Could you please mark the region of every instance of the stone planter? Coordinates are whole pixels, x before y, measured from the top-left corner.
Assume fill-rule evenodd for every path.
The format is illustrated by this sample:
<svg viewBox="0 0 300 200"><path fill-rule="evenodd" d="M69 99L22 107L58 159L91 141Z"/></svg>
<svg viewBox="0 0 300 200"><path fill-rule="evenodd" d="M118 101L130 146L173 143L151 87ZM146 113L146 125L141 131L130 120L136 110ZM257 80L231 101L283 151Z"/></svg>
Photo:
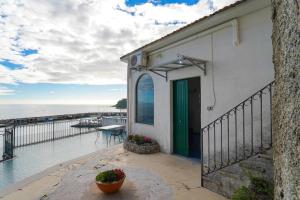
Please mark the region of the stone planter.
<svg viewBox="0 0 300 200"><path fill-rule="evenodd" d="M126 139L123 144L124 149L125 149L132 152L139 154L151 154L155 153L160 152L160 148L159 144L155 141L151 143L147 143L140 145L137 144L133 142L129 141Z"/></svg>

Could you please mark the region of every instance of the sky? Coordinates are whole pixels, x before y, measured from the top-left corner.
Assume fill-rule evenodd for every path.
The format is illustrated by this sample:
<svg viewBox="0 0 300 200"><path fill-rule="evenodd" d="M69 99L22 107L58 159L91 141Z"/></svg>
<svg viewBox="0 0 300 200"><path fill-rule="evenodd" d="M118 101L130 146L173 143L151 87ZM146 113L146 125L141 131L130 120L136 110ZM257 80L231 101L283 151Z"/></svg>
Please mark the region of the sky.
<svg viewBox="0 0 300 200"><path fill-rule="evenodd" d="M0 104L115 104L117 100L126 97L126 64L118 60L121 56L131 51L202 17L236 1L234 0L108 0L0 0Z"/></svg>

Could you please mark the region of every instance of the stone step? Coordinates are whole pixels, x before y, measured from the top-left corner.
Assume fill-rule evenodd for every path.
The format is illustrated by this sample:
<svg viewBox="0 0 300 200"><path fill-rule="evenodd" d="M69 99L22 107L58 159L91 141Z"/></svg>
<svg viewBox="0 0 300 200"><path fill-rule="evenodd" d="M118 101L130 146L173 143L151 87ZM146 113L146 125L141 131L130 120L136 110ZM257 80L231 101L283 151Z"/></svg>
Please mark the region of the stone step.
<svg viewBox="0 0 300 200"><path fill-rule="evenodd" d="M273 173L273 162L269 159L271 154L270 152L266 152L266 154L257 155L252 157L248 159L232 165L212 173L202 178L204 187L212 191L222 195L228 198L231 198L235 190L236 190L242 186L247 186L250 184L249 171L253 176L266 178L267 180L272 181Z"/></svg>
<svg viewBox="0 0 300 200"><path fill-rule="evenodd" d="M208 176L203 176L202 179L203 183L203 187L208 188L206 189L210 189L209 190L222 195L226 197L227 196L225 192L224 194L222 187L223 188L222 182L220 178L221 178L221 177L217 175L219 174L211 174Z"/></svg>
<svg viewBox="0 0 300 200"><path fill-rule="evenodd" d="M267 173L265 172L269 169L267 168L272 164L268 162L258 161L251 161L245 160L247 161L243 161L239 163L239 166L243 168L250 169L250 170L255 171L262 173Z"/></svg>
<svg viewBox="0 0 300 200"><path fill-rule="evenodd" d="M209 174L207 177L203 177L203 186L208 189L219 194L220 194L225 197L230 198L235 190L239 188L240 186L245 185L243 186L248 186L250 181L249 182L249 178L246 177L242 178L239 177L239 178L232 177L232 175L233 174L224 172L220 173L220 171L218 171L213 174Z"/></svg>
<svg viewBox="0 0 300 200"><path fill-rule="evenodd" d="M261 154L240 162L239 165L245 172L245 173L249 173L249 172L254 176L258 176L266 179L270 181L272 181L273 175L273 170L269 170L272 169L273 169L273 160L268 158L270 158L270 155L265 154Z"/></svg>
<svg viewBox="0 0 300 200"><path fill-rule="evenodd" d="M232 167L227 167L223 169L218 171L218 173L226 177L234 179L238 179L243 180L244 176L244 172L241 168L236 165L232 165Z"/></svg>
<svg viewBox="0 0 300 200"><path fill-rule="evenodd" d="M273 156L272 151L267 151L264 153L258 154L258 157L264 158L265 159L273 161L271 160L273 160Z"/></svg>

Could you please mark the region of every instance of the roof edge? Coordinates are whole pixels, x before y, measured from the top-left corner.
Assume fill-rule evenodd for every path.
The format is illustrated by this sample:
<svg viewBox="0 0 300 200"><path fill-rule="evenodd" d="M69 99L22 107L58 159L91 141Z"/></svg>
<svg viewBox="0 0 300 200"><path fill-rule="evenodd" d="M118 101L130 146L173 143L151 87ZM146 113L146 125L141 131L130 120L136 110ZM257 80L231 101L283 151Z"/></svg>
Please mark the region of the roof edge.
<svg viewBox="0 0 300 200"><path fill-rule="evenodd" d="M242 4L248 2L255 1L255 0L239 0L239 1L224 7L215 12L211 14L198 19L193 22L182 27L160 38L142 46L120 57L120 60L123 62L127 62L128 56L135 53L135 52L144 50L144 49L158 44L164 40L165 40L173 36L175 36L181 33L183 33L189 29L200 23L211 19L212 17L225 12ZM261 2L270 4L270 1L268 0L256 0L258 2L262 3ZM207 28L203 30L206 30L210 28ZM191 34L189 37L192 36Z"/></svg>

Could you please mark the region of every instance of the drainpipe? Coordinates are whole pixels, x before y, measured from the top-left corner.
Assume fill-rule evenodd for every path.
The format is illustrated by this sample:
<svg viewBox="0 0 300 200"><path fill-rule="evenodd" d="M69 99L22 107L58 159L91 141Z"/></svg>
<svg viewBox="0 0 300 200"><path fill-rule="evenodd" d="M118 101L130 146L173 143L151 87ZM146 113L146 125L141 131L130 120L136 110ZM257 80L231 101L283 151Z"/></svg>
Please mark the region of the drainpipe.
<svg viewBox="0 0 300 200"><path fill-rule="evenodd" d="M127 70L127 123L126 121L127 125L127 134L128 136L131 131L131 124L129 120L130 118L131 120L131 103L130 94L131 78L131 70L129 68L129 63L128 61Z"/></svg>

